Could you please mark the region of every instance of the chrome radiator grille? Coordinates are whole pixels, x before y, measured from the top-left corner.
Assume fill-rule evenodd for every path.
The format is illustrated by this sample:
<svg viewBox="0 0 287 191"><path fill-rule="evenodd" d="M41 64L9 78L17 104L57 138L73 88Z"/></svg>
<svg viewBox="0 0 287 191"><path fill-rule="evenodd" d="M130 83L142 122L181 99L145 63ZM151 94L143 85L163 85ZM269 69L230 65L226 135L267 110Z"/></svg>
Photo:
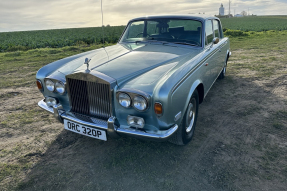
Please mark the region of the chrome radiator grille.
<svg viewBox="0 0 287 191"><path fill-rule="evenodd" d="M112 112L111 109L111 96L110 85L105 83L91 82L78 79L67 78L67 82L69 91L69 95L71 108L71 112L73 112L93 117L106 120L110 117Z"/></svg>

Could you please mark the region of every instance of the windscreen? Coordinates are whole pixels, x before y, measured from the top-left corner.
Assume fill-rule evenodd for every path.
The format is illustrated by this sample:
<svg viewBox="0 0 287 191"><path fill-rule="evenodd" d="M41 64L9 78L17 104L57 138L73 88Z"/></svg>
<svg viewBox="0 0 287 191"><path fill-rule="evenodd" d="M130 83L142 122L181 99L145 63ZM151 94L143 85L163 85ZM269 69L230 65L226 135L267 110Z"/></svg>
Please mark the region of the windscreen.
<svg viewBox="0 0 287 191"><path fill-rule="evenodd" d="M201 46L201 42L202 40L201 36L202 24L201 22L196 20L178 19L169 19L166 18L162 19L155 19L141 20L130 22L121 39L120 42L133 42L149 40L159 41L172 42L183 42L193 44L197 46Z"/></svg>

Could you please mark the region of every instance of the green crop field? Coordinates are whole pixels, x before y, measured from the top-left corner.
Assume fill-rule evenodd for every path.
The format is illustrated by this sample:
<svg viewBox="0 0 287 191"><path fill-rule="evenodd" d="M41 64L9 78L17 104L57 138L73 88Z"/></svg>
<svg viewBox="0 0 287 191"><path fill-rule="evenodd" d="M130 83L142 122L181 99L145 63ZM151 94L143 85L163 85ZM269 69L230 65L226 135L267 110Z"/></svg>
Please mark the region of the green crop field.
<svg viewBox="0 0 287 191"><path fill-rule="evenodd" d="M281 31L282 30L287 30L287 16L248 16L250 17L230 18L221 18L221 20L223 28L232 29L232 30L253 31L260 31L277 30Z"/></svg>
<svg viewBox="0 0 287 191"><path fill-rule="evenodd" d="M0 51L4 52L5 51L25 50L39 48L44 48L48 47L55 48L69 46L85 44L89 45L92 44L100 44L103 42L102 29L101 27L95 27L91 28L81 28L67 29L45 30L34 31L12 32L6 32L0 33ZM112 26L108 27L104 27L105 36L104 39L106 43L116 43L120 36L125 26Z"/></svg>
<svg viewBox="0 0 287 191"><path fill-rule="evenodd" d="M49 47L54 48L79 45L101 44L103 40L101 27L93 27L91 28L60 29L52 30L26 31L20 32L4 32L0 33L0 52L24 50ZM235 18L221 18L222 24L224 29L231 29L226 32L226 35L231 36L238 36L247 35L242 32L251 31L257 31L277 30L275 31L287 30L287 16L249 16L251 17ZM107 26L109 27L104 27L105 43L116 43L123 31L125 26ZM231 30L241 30L239 31L229 31Z"/></svg>

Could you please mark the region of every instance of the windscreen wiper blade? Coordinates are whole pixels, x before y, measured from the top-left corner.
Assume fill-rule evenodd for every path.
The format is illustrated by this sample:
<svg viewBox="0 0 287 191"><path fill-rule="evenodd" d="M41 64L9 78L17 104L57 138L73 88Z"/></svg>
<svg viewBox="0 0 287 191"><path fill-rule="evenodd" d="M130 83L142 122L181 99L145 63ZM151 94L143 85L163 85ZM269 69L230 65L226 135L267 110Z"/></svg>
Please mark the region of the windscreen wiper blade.
<svg viewBox="0 0 287 191"><path fill-rule="evenodd" d="M182 42L170 42L176 44L180 44L192 46L198 46L198 45L190 43Z"/></svg>
<svg viewBox="0 0 287 191"><path fill-rule="evenodd" d="M164 43L162 44L170 43L166 41L154 40L148 40L150 39L146 40L146 42L151 42Z"/></svg>
<svg viewBox="0 0 287 191"><path fill-rule="evenodd" d="M137 44L138 43L146 43L148 41L137 41L133 42Z"/></svg>

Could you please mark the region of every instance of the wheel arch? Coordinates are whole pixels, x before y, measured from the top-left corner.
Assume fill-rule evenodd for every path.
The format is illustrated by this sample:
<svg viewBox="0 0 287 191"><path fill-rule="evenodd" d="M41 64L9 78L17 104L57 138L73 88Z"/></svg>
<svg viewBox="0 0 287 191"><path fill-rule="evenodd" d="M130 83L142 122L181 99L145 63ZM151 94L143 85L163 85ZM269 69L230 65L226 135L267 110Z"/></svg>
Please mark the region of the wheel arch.
<svg viewBox="0 0 287 191"><path fill-rule="evenodd" d="M198 97L198 103L196 107L197 107L195 121L193 125L193 132L194 130L196 123L197 116L198 110L198 105L203 101L204 95L204 89L202 81L198 79L192 85L189 91L189 93L187 97L186 102L184 106L179 125L179 128L169 141L175 144L180 145L184 145L188 143L191 139L193 135L193 133L189 137L183 138L182 139L182 134L181 134L183 126L182 126L184 122L186 113L188 110L188 106L190 101L191 101L193 93L196 91L197 91Z"/></svg>
<svg viewBox="0 0 287 191"><path fill-rule="evenodd" d="M227 66L227 62L229 58L231 55L231 51L229 50L227 50L226 59L226 64Z"/></svg>
<svg viewBox="0 0 287 191"><path fill-rule="evenodd" d="M190 100L191 97L194 91L196 90L198 91L199 99L199 104L203 102L204 96L204 87L202 81L198 79L199 80L197 80L193 83L191 87L188 95L184 106L184 110L182 111L186 111L186 109Z"/></svg>
<svg viewBox="0 0 287 191"><path fill-rule="evenodd" d="M204 97L204 87L202 83L201 83L197 86L196 90L197 89L199 97L199 103L200 105L203 101Z"/></svg>

